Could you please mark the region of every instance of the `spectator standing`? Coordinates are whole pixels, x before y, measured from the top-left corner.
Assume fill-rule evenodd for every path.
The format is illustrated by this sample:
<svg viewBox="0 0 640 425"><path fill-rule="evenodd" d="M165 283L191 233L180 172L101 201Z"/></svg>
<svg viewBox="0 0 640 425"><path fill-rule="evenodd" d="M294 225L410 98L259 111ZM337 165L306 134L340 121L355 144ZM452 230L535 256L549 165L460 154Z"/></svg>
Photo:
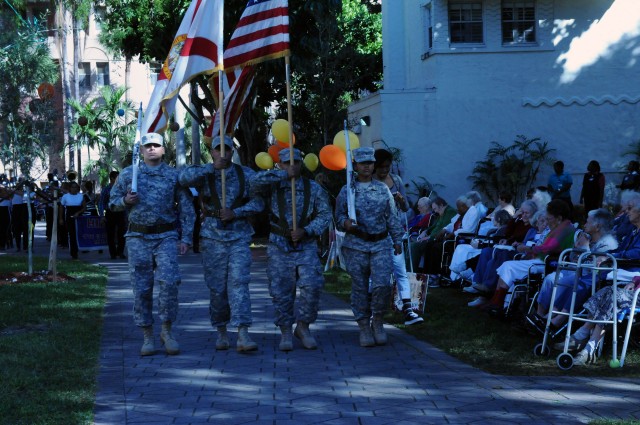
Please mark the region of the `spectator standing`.
<svg viewBox="0 0 640 425"><path fill-rule="evenodd" d="M561 161L556 161L553 166L554 170L554 174L551 175L548 180L548 188L553 200L554 199L560 199L564 201L568 204L571 214L573 210L573 207L570 190L573 183L572 177L567 173L564 172L564 163Z"/></svg>
<svg viewBox="0 0 640 425"><path fill-rule="evenodd" d="M10 248L12 244L11 241L11 232L10 234L11 226L11 202L12 196L10 191L5 187L0 184L0 250L4 250Z"/></svg>
<svg viewBox="0 0 640 425"><path fill-rule="evenodd" d="M249 168L232 163L231 159L234 152L234 145L231 137L226 136L222 139L216 135L211 144L212 164L194 165L182 170L179 176L179 182L185 188L194 188L201 196L204 220L201 230L200 246L203 252L201 256L205 280L210 292L210 302L209 309L211 325L217 329L218 335L216 343L216 350L225 350L229 348L229 340L226 327L230 324L238 329L237 343L236 348L238 352L256 351L259 347L250 337L248 330L252 323L251 302L249 289L251 258L250 243L254 232L247 218L265 209L263 199L253 195L249 184L255 172ZM222 204L222 169L225 174L225 205ZM223 156L221 152L222 142L226 148Z"/></svg>
<svg viewBox="0 0 640 425"><path fill-rule="evenodd" d="M98 205L98 214L105 219L106 227L107 240L111 259L126 259L124 252L125 247L126 217L125 211L113 211L109 208L109 204L111 195L111 191L120 173L114 170L109 173L109 184L102 188Z"/></svg>
<svg viewBox="0 0 640 425"><path fill-rule="evenodd" d="M374 152L375 164L373 179L383 182L389 189L394 199L399 222L404 224L405 220L404 215L409 208L401 178L397 175L390 172L392 160L392 154L388 151L384 149L379 149ZM404 254L402 252L398 254L392 253L393 267L393 274L395 278L398 293L402 300L405 325L410 325L423 322L423 318L418 315L413 309L411 305L411 296L410 285L407 274ZM389 250L393 250L392 246Z"/></svg>
<svg viewBox="0 0 640 425"><path fill-rule="evenodd" d="M323 234L328 227L331 219L331 210L327 192L315 182L300 175L302 160L300 150L293 149L293 166L290 162L291 156L291 149L284 149L279 152L280 170L270 170L257 173L253 183L264 187L264 198L270 201L271 230L267 249L268 263L269 291L272 298L276 316L275 323L281 331L280 351L289 351L293 349L292 334L292 324L297 320L294 333L306 349L317 349L317 342L310 332L309 326L316 321L320 295L324 282L318 251L317 238ZM291 178L295 178L297 228L293 231L292 200L292 189ZM294 314L294 304L296 296L296 287L300 290L297 318Z"/></svg>
<svg viewBox="0 0 640 425"><path fill-rule="evenodd" d="M22 175L19 179L11 201L12 206L11 213L12 230L15 242L16 252L20 252L21 250L28 251L29 220L26 197L24 187L26 183L26 180ZM35 194L33 191L29 191L31 199L32 224L35 224L36 216L36 211L33 202L35 198Z"/></svg>
<svg viewBox="0 0 640 425"><path fill-rule="evenodd" d="M83 184L83 197L85 204L85 210L83 215L98 216L98 198L94 190L94 185L92 181L85 181Z"/></svg>
<svg viewBox="0 0 640 425"><path fill-rule="evenodd" d="M630 160L627 166L627 174L623 178L622 183L617 187L623 190L631 190L636 191L640 190L640 162L634 160Z"/></svg>
<svg viewBox="0 0 640 425"><path fill-rule="evenodd" d="M587 170L583 178L583 184L580 196L580 203L584 205L585 211L588 215L589 211L590 211L602 208L603 198L604 198L605 178L604 174L601 173L599 161L593 160L588 163Z"/></svg>
<svg viewBox="0 0 640 425"><path fill-rule="evenodd" d="M54 176L53 173L48 173L48 184L44 190L44 196L42 196L43 202L45 207L46 235L46 240L49 241L51 240L52 230L54 224L53 221L53 209L54 199L53 201L54 190L58 189L59 184L57 180L54 180Z"/></svg>
<svg viewBox="0 0 640 425"><path fill-rule="evenodd" d="M141 139L141 149L144 160L139 166L137 182L137 191L133 194L131 187L134 166L129 166L122 171L111 191L109 206L112 211L128 211L129 227L126 234L130 277L134 295L134 323L143 330L144 339L140 354L144 356L155 354L152 311L153 301L153 289L156 281L159 287L158 296L159 315L162 322L162 330L160 336L168 355L179 354L179 345L172 334L172 325L177 318L178 302L178 287L180 280L178 253L185 254L191 245L194 214L192 199L189 191L180 187L178 181L178 170L162 162L164 151L164 138L156 133L147 133ZM182 232L178 249L178 218Z"/></svg>
<svg viewBox="0 0 640 425"><path fill-rule="evenodd" d="M360 329L359 342L361 347L368 347L387 344L387 336L383 326L383 317L390 305L391 291L390 276L393 270L392 254L401 254L402 228L396 212L395 201L387 186L382 182L372 179L375 161L374 148L365 147L352 150L357 175L352 183L355 187L356 224L349 217L347 203L347 186L342 188L337 198L335 216L338 229L346 232L342 248L346 264L346 269L352 280L351 307Z"/></svg>
<svg viewBox="0 0 640 425"><path fill-rule="evenodd" d="M78 259L78 253L77 232L75 220L78 216L82 215L85 209L85 204L83 195L80 192L80 187L78 183L74 181L69 184L69 193L63 195L60 202L65 209L65 214L60 216L60 221L64 221L67 230L69 241L70 254L73 259Z"/></svg>

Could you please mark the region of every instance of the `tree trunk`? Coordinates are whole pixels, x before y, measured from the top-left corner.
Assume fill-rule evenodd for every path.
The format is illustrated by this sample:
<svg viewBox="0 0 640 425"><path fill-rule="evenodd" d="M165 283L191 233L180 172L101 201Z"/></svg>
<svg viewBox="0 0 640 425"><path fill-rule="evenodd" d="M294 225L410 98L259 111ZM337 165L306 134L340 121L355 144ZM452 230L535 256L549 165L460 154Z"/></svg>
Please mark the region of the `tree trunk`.
<svg viewBox="0 0 640 425"><path fill-rule="evenodd" d="M73 120L73 112L71 107L68 102L71 97L70 72L68 64L67 37L69 30L69 25L70 19L69 12L61 1L59 5L60 30L56 33L60 40L61 51L60 54L60 61L62 81L62 98L64 114L64 125L63 136L65 143L68 143L69 165L70 170L75 168L74 147L70 140L70 130ZM60 170L63 174L65 170Z"/></svg>
<svg viewBox="0 0 640 425"><path fill-rule="evenodd" d="M77 10L73 6L72 12L73 32L72 30L74 51L73 60L73 67L74 71L73 74L74 96L76 100L80 101L80 92L78 75L79 67L80 48L78 26L79 28L80 23L76 18ZM77 176L78 183L82 181L81 146L80 141L76 136L74 139L74 145L76 146L77 156Z"/></svg>

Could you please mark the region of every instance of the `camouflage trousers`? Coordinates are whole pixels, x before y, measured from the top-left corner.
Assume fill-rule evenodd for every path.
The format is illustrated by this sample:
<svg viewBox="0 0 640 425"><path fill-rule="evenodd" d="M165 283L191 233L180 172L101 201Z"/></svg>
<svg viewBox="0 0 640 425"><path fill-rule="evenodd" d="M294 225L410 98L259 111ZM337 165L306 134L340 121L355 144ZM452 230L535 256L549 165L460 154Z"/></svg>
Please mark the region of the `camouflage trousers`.
<svg viewBox="0 0 640 425"><path fill-rule="evenodd" d="M271 243L267 249L268 263L267 270L269 281L269 290L275 311L275 319L274 323L278 326L291 326L296 320L294 313L294 307L297 289L300 291L297 304L297 320L312 323L316 321L319 307L319 299L324 283L324 278L322 274L322 268L317 253L317 246L312 243L305 243L301 251L284 252Z"/></svg>
<svg viewBox="0 0 640 425"><path fill-rule="evenodd" d="M393 262L391 250L383 250L376 252L365 252L345 247L341 247L345 261L346 269L352 280L351 307L356 321L369 318L372 313L376 315L386 313L390 306L392 289L391 276L393 269ZM369 292L372 296L369 302Z"/></svg>
<svg viewBox="0 0 640 425"><path fill-rule="evenodd" d="M252 322L251 311L251 304L249 288L251 259L250 238L233 241L219 241L207 238L201 238L202 264L203 264L205 281L210 291L210 304L209 308L211 323L213 327L224 326L230 323L233 327L242 326L250 326Z"/></svg>
<svg viewBox="0 0 640 425"><path fill-rule="evenodd" d="M128 237L126 245L127 249L130 278L134 295L134 307L133 312L135 325L143 327L150 326L154 323L152 312L154 283L158 283L158 314L162 322L174 322L177 316L178 304L178 286L180 282L180 275L178 261L178 241L176 237L171 237L159 239L147 239L140 237Z"/></svg>

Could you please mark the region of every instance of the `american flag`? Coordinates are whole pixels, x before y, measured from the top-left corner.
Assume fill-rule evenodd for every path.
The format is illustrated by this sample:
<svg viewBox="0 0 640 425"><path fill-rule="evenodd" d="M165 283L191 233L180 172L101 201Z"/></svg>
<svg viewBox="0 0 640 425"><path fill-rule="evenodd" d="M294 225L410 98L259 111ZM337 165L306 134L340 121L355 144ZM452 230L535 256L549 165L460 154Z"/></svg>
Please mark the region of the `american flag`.
<svg viewBox="0 0 640 425"><path fill-rule="evenodd" d="M249 0L224 54L224 65L226 70L258 63L267 60L285 56L289 53L289 33L288 4L287 0Z"/></svg>
<svg viewBox="0 0 640 425"><path fill-rule="evenodd" d="M224 114L225 134L232 134L236 127L248 97L249 92L252 86L255 73L254 66L246 66L228 71L223 74L223 93L225 93L224 102ZM219 111L216 111L211 123L205 132L205 136L211 137L219 134L220 128ZM211 79L210 85L214 93L214 100L218 103L219 99L218 86L218 72Z"/></svg>
<svg viewBox="0 0 640 425"><path fill-rule="evenodd" d="M218 70L223 37L223 0L193 0L184 16L158 78L146 110L142 127L143 134L150 132L161 132L166 128L169 116L174 112L179 90L192 79L201 74L210 74Z"/></svg>

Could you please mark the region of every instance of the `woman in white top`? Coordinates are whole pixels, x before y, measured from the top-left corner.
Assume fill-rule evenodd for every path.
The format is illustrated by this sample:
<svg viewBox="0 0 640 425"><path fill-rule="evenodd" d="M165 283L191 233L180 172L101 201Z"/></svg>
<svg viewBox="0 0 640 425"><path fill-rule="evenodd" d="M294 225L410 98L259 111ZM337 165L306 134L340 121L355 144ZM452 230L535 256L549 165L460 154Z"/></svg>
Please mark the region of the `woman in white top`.
<svg viewBox="0 0 640 425"><path fill-rule="evenodd" d="M69 235L69 244L71 257L74 259L78 259L78 249L76 228L75 224L75 220L78 216L82 215L85 209L85 201L83 195L79 193L81 188L77 182L71 182L69 186L69 193L65 194L61 199L61 203L65 209L64 220L61 216L60 221L64 221Z"/></svg>

